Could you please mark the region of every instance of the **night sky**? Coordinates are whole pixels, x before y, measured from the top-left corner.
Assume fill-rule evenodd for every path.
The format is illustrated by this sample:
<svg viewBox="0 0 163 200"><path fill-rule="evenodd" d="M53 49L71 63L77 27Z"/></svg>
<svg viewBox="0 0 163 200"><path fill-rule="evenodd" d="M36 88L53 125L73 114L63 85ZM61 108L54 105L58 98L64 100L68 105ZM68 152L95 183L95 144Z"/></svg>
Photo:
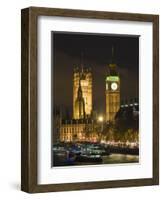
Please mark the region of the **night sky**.
<svg viewBox="0 0 163 200"><path fill-rule="evenodd" d="M99 34L95 35L89 34L65 33L61 33L53 32L52 37L52 58L53 80L53 95L54 107L57 106L63 107L63 109L67 109L72 114L73 86L73 69L75 66L80 67L81 65L81 54L83 54L82 64L86 67L91 67L92 71L93 79L93 109L100 113L103 112L105 113L105 78L107 74L108 68L108 64L110 63L112 52L112 45L114 48L114 56L118 71L120 75L121 85L121 91L120 95L122 100L134 98L138 98L139 88L138 84L139 74L139 36L130 36L108 35Z"/></svg>

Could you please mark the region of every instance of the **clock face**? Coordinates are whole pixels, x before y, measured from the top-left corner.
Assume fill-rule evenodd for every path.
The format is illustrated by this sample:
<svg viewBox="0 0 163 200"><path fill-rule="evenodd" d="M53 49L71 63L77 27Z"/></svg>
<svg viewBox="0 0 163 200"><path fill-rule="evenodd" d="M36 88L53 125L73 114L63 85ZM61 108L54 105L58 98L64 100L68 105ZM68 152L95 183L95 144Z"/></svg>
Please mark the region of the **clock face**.
<svg viewBox="0 0 163 200"><path fill-rule="evenodd" d="M117 82L116 84L115 82L111 84L111 88L113 91L117 90L118 87Z"/></svg>

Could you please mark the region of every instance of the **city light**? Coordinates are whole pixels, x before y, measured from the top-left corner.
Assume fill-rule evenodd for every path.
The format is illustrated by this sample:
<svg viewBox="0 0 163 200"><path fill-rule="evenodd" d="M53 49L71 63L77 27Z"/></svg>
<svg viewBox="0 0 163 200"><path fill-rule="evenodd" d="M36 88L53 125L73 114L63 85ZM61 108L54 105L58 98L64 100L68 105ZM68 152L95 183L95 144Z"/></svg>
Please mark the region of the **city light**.
<svg viewBox="0 0 163 200"><path fill-rule="evenodd" d="M103 122L103 116L99 116L98 119L99 122Z"/></svg>

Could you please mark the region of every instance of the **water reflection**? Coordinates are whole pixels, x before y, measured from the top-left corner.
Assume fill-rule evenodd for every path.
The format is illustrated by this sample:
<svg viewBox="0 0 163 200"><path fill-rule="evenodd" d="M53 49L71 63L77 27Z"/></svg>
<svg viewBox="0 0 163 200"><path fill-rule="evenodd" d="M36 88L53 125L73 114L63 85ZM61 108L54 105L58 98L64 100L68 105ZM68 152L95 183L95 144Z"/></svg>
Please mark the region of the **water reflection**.
<svg viewBox="0 0 163 200"><path fill-rule="evenodd" d="M124 163L134 163L139 162L139 156L137 155L121 154L113 154L115 153L112 154L108 156L103 156L103 162L101 163L105 164L109 164Z"/></svg>
<svg viewBox="0 0 163 200"><path fill-rule="evenodd" d="M61 144L53 145L53 166L59 166L80 165L89 165L110 164L131 163L138 163L139 161L139 149L137 148L119 147L112 147L107 145L99 144L82 143L84 144L78 143L80 144Z"/></svg>

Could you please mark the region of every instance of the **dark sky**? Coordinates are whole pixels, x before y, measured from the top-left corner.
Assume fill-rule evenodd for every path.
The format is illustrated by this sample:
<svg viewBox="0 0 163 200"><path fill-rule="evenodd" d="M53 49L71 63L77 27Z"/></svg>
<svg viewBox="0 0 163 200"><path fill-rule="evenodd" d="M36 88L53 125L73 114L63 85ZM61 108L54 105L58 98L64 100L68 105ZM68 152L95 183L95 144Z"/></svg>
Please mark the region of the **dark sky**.
<svg viewBox="0 0 163 200"><path fill-rule="evenodd" d="M93 34L61 33L53 32L52 37L52 55L53 65L52 63L54 73L53 77L54 93L53 101L55 106L62 106L68 109L72 114L73 84L73 68L76 66L81 67L81 54L83 51L83 63L85 67L91 67L93 76L93 108L99 112L104 112L105 108L105 79L108 69L108 65L111 59L112 46L114 46L114 55L120 76L121 84L121 100L134 98L138 98L138 92L139 56L139 37L137 36L104 35L103 34L91 35Z"/></svg>

